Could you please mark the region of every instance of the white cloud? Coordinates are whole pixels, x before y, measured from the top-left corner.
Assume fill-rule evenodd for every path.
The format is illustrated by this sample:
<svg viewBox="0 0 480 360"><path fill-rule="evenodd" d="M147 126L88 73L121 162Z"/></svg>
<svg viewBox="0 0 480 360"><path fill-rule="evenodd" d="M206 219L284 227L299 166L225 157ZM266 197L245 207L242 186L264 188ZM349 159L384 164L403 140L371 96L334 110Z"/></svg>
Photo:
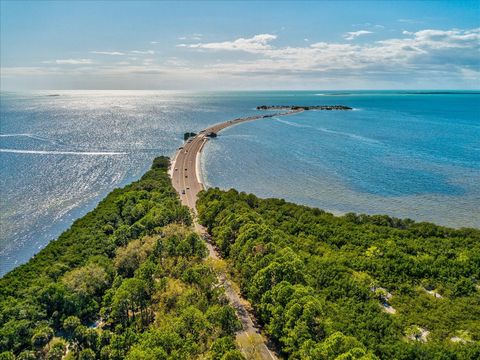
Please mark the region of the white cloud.
<svg viewBox="0 0 480 360"><path fill-rule="evenodd" d="M171 57L167 59L166 59L164 63L165 65L170 66L182 67L184 68L188 65L187 61L180 59L176 57Z"/></svg>
<svg viewBox="0 0 480 360"><path fill-rule="evenodd" d="M346 40L352 40L360 36L369 34L373 33L373 32L366 30L358 30L360 31L348 32L343 36Z"/></svg>
<svg viewBox="0 0 480 360"><path fill-rule="evenodd" d="M62 65L66 64L67 65L80 65L93 64L93 61L90 59L56 59L58 60L54 60L54 63Z"/></svg>
<svg viewBox="0 0 480 360"><path fill-rule="evenodd" d="M193 40L198 41L202 39L203 38L203 34L197 33L193 33L193 34L186 36L182 36L178 37L178 40L183 40L181 41L189 40Z"/></svg>
<svg viewBox="0 0 480 360"><path fill-rule="evenodd" d="M200 86L213 86L220 83L234 87L240 86L253 88L257 84L258 88L287 87L291 84L314 88L320 84L324 87L355 86L373 87L377 86L400 87L405 84L426 87L459 87L463 84L470 87L479 87L480 68L479 60L480 48L480 29L461 30L457 29L446 30L426 29L415 32L404 32L396 37L366 43L324 42L311 43L302 41L299 46L275 46L276 35L264 34L218 42L187 43L176 45L188 53L176 58L154 58L149 50L125 51L125 58L107 58L99 64L89 59L64 59L48 61L45 66L1 68L1 77L23 78L26 84L30 78L89 79L98 83L112 81L124 84L144 84L148 87L162 85L169 81L177 87L177 79ZM191 52L198 50L213 53L208 56L191 57ZM66 64L78 66L61 66ZM226 54L222 51L235 53Z"/></svg>
<svg viewBox="0 0 480 360"><path fill-rule="evenodd" d="M464 68L460 68L460 71L463 77L468 80L477 82L477 85L480 81L480 69L477 68L476 70L474 69Z"/></svg>
<svg viewBox="0 0 480 360"><path fill-rule="evenodd" d="M147 58L148 59L144 59L142 63L145 65L150 65L154 63L155 61L155 59Z"/></svg>
<svg viewBox="0 0 480 360"><path fill-rule="evenodd" d="M155 54L155 51L153 50L133 50L129 52L133 54L144 55L151 55Z"/></svg>
<svg viewBox="0 0 480 360"><path fill-rule="evenodd" d="M125 53L116 51L90 51L90 53L95 54L103 55L120 56L126 55Z"/></svg>
<svg viewBox="0 0 480 360"><path fill-rule="evenodd" d="M203 49L218 50L237 51L258 52L256 51L266 50L271 48L269 42L276 39L278 37L276 35L268 34L259 34L249 38L240 38L232 41L218 42L207 43L187 44L179 44L178 47L185 47Z"/></svg>
<svg viewBox="0 0 480 360"><path fill-rule="evenodd" d="M275 47L269 44L277 36L266 34L260 34L248 39L242 38L230 41L192 44L180 44L179 47L216 51L221 50L240 51L257 55L256 59L221 63L209 66L219 71L238 75L250 73L275 74L281 75L290 74L308 73L315 74L339 71L353 73L362 71L362 77L371 74L390 74L395 77L401 74L424 74L428 71L433 71L437 74L458 73L460 68L469 69L473 66L479 67L478 59L480 44L480 29L462 30L437 30L427 29L411 33L403 33L409 37L395 38L361 44L320 42L298 47Z"/></svg>
<svg viewBox="0 0 480 360"><path fill-rule="evenodd" d="M403 23L414 24L418 24L423 23L423 21L416 19L399 19L396 21Z"/></svg>
<svg viewBox="0 0 480 360"><path fill-rule="evenodd" d="M8 77L29 76L35 76L48 74L51 68L39 67L2 67L0 72L2 77Z"/></svg>
<svg viewBox="0 0 480 360"><path fill-rule="evenodd" d="M447 30L426 29L415 32L404 31L402 36L373 42L357 44L353 43L320 42L314 43L307 42L303 45L295 47L289 46L274 46L273 42L278 36L270 34L260 34L247 38L240 38L227 41L176 45L185 49L216 52L221 51L232 51L248 53L252 56L229 61L224 60L219 53L219 61L206 63L196 62L184 63L185 58L178 58L160 61L147 56L126 56L132 65L120 62L108 64L96 64L95 69L109 69L109 71L127 71L134 69L143 73L155 69L164 73L168 73L168 66L173 64L197 73L210 74L218 72L232 76L239 76L243 74L270 74L283 77L303 74L315 76L325 76L329 73L360 74L367 77L373 74L384 74L385 77L406 74L412 76L430 73L450 75L455 74L459 77L474 78L479 70L480 36L480 29L461 30L457 29ZM91 59L65 59L48 62L49 64L64 65L79 65L94 64ZM154 55L154 50L132 50L127 54ZM115 65L119 69L110 69Z"/></svg>

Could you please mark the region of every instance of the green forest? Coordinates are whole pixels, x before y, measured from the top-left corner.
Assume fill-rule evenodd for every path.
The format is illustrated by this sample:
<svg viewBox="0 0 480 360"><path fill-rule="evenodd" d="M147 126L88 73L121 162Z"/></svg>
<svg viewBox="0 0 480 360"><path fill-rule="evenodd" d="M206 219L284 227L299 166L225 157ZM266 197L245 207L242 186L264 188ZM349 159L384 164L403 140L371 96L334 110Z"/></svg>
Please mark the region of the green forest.
<svg viewBox="0 0 480 360"><path fill-rule="evenodd" d="M318 209L297 205L278 199L263 199L233 190L210 189L200 193L197 205L199 220L208 230L216 247L226 260L228 271L252 306L262 329L285 359L326 360L371 359L480 359L480 230L447 228L431 224L380 216L348 214L338 217ZM179 359L234 360L244 359L235 342L235 333L242 327L220 286L214 264L205 260L208 252L204 240L193 231L191 213L180 202L167 173L170 159L160 156L141 179L121 189L114 190L92 211L79 220L25 264L18 267L0 279L0 359L99 359L104 360Z"/></svg>
<svg viewBox="0 0 480 360"><path fill-rule="evenodd" d="M236 348L234 335L240 325L217 282L217 277L212 267L203 261L208 253L204 241L191 229L192 220L188 209L181 205L167 173L169 158L160 157L155 160L151 169L138 181L110 193L94 210L78 220L56 240L52 242L24 265L20 266L0 279L0 359L136 359L189 359L234 360L243 358Z"/></svg>
<svg viewBox="0 0 480 360"><path fill-rule="evenodd" d="M239 284L244 296L251 302L264 331L276 344L285 358L294 359L480 359L480 287L477 281L480 277L480 231L475 229L451 229L431 224L380 216L348 214L338 217L318 209L297 205L276 199L263 200L251 195L232 190L225 192L214 188L201 193L197 205L201 223L208 228L214 242L229 264L233 277Z"/></svg>

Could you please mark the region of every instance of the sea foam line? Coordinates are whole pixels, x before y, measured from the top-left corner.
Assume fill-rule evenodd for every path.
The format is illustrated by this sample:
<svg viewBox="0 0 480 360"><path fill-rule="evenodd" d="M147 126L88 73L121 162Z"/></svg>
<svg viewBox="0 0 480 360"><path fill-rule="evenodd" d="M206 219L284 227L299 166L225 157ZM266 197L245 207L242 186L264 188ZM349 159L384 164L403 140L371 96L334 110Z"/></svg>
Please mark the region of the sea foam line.
<svg viewBox="0 0 480 360"><path fill-rule="evenodd" d="M305 125L296 123L281 119L277 118L275 118L276 121L290 126L305 128L311 128L313 127L309 125Z"/></svg>
<svg viewBox="0 0 480 360"><path fill-rule="evenodd" d="M374 139L355 134L351 133L344 132L332 130L330 130L326 128L321 127L319 128L308 125L305 125L296 123L281 119L275 118L275 120L279 122L290 126L306 128L312 128L315 130L327 133L329 133L337 135L344 136L357 140L376 144L381 144L382 142Z"/></svg>
<svg viewBox="0 0 480 360"><path fill-rule="evenodd" d="M42 140L47 141L52 141L52 139L47 138L39 136L33 134L25 133L16 133L14 134L0 134L0 137L26 137L34 139Z"/></svg>
<svg viewBox="0 0 480 360"><path fill-rule="evenodd" d="M315 130L338 135L347 137L361 141L367 142L369 143L382 144L382 142L374 139L355 134L351 133L344 132L332 130L320 127L321 128L315 128Z"/></svg>
<svg viewBox="0 0 480 360"><path fill-rule="evenodd" d="M101 152L87 152L65 151L58 151L36 150L29 150L7 149L0 149L0 152L6 153L29 154L52 155L73 155L96 156L101 156L122 155L126 155L126 152L107 152L109 151Z"/></svg>

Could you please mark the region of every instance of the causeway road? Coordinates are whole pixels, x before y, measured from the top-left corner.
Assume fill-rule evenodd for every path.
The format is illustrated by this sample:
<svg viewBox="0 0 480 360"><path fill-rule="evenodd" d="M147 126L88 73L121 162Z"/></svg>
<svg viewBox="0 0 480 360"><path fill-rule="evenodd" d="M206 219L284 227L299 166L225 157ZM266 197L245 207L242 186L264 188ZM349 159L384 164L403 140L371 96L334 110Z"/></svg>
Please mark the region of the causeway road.
<svg viewBox="0 0 480 360"><path fill-rule="evenodd" d="M172 162L170 173L173 185L179 194L182 204L190 208L196 215L196 208L195 206L198 193L205 188L201 181L201 169L199 165L200 160L199 157L203 147L209 138L207 135L212 133L217 134L224 129L241 123L251 121L281 116L296 114L304 110L293 110L285 112L273 114L261 115L235 119L214 125L201 131L198 135L189 138L183 146L179 148Z"/></svg>
<svg viewBox="0 0 480 360"><path fill-rule="evenodd" d="M180 197L182 204L190 208L194 216L194 222L195 230L204 238L209 238L206 229L197 222L196 217L197 213L196 208L197 194L205 188L201 181L200 154L211 133L217 134L225 128L245 122L280 116L295 114L304 111L300 109L280 113L238 118L214 125L202 131L197 135L188 139L183 146L179 148L171 164L170 173L173 185ZM235 308L237 316L242 324L242 329L236 335L236 340L240 350L247 359L274 360L278 359L277 355L269 349L267 342L257 325L249 303L241 297L237 287L225 273L216 273L220 283L225 290L225 294L231 305ZM221 257L211 243L207 240L207 247L209 251L209 258L219 262Z"/></svg>

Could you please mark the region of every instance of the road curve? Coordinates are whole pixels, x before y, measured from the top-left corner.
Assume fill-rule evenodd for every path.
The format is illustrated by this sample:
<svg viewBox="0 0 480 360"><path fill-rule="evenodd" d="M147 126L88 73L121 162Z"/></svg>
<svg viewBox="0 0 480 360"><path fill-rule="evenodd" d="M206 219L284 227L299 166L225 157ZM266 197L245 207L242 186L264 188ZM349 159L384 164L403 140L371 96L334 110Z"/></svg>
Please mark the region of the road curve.
<svg viewBox="0 0 480 360"><path fill-rule="evenodd" d="M214 125L202 131L194 137L189 138L185 144L179 148L171 164L170 173L173 185L180 197L182 204L190 208L196 218L196 203L198 193L205 188L201 182L199 159L200 153L209 138L207 135L211 133L217 133L226 128L240 123L279 116L284 116L298 113L304 110L294 110L285 112L273 114L253 116L244 118L238 118ZM250 309L249 303L243 299L225 274L218 274L219 280L225 290L225 294L229 300L230 304L235 308L237 316L242 324L242 330L236 334L237 343L244 356L248 359L256 359L277 360L277 356L269 349L265 340L256 324L255 319ZM218 260L220 256L212 245L208 241L207 244L210 258ZM206 230L194 219L195 230L205 238L209 237Z"/></svg>
<svg viewBox="0 0 480 360"><path fill-rule="evenodd" d="M196 210L195 206L198 194L204 187L199 176L201 170L199 166L199 159L197 159L203 147L208 140L207 134L212 133L218 133L224 129L244 122L280 116L292 115L304 111L302 110L295 110L273 114L253 116L244 118L238 118L214 125L206 129L202 130L199 134L194 137L189 138L183 146L179 148L172 162L170 173L173 185L179 194L182 204L188 206L196 215Z"/></svg>

